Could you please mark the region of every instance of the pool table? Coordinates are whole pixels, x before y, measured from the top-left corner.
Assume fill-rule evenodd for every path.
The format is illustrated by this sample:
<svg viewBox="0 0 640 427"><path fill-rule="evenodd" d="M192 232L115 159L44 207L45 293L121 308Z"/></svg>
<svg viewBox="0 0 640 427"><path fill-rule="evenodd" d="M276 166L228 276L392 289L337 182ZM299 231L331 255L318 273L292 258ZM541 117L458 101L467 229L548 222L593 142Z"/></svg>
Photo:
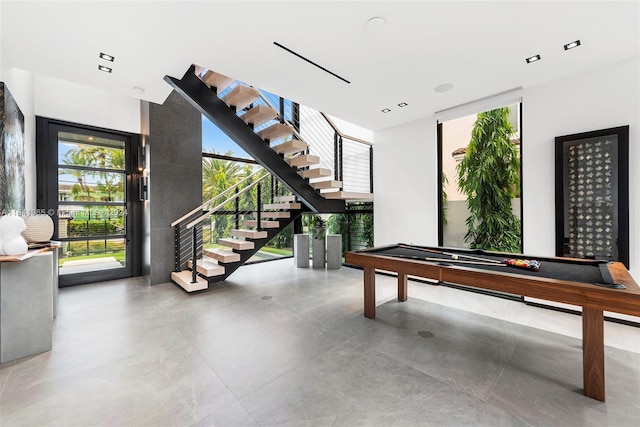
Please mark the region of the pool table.
<svg viewBox="0 0 640 427"><path fill-rule="evenodd" d="M345 253L345 264L364 268L364 315L368 318L375 318L375 269L396 272L398 276L398 301L407 301L407 276L411 275L440 281L570 304L582 307L583 361L583 373L584 395L601 401L605 401L604 348L604 322L603 311L608 311L640 316L640 288L621 262L548 257L532 257L524 255L449 248L396 244ZM504 259L535 260L541 264L538 271L503 264Z"/></svg>

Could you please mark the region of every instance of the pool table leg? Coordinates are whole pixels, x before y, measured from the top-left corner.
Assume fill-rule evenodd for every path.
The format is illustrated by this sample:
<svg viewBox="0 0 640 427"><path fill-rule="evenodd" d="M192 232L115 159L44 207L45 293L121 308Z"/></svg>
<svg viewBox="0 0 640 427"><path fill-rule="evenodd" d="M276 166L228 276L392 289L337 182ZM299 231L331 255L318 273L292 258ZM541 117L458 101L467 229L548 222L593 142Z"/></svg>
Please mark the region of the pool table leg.
<svg viewBox="0 0 640 427"><path fill-rule="evenodd" d="M584 395L600 401L605 401L605 384L604 361L604 327L603 310L584 307L582 309L583 333L583 379Z"/></svg>
<svg viewBox="0 0 640 427"><path fill-rule="evenodd" d="M375 269L373 268L364 267L364 316L371 319L375 318L376 305L375 304Z"/></svg>
<svg viewBox="0 0 640 427"><path fill-rule="evenodd" d="M407 291L407 274L398 272L398 301L402 302L406 301L408 296Z"/></svg>

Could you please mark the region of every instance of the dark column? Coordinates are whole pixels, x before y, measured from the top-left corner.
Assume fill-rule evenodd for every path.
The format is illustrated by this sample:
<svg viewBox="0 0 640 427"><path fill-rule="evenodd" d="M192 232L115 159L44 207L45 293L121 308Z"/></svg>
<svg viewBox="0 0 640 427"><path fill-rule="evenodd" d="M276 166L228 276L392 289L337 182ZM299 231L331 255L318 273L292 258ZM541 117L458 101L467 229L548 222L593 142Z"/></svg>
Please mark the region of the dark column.
<svg viewBox="0 0 640 427"><path fill-rule="evenodd" d="M148 129L146 142L148 185L149 200L145 203L144 258L144 272L150 285L170 282L170 274L174 269L174 231L170 226L171 222L196 207L202 204L202 137L200 113L175 92L172 92L163 105L148 103L148 110Z"/></svg>

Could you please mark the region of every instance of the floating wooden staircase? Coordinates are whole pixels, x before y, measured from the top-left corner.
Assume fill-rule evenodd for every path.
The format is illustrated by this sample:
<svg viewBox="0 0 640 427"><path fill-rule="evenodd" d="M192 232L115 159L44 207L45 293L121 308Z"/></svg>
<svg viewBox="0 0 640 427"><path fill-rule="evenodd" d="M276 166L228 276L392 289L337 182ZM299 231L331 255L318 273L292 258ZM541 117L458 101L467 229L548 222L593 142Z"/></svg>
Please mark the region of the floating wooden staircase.
<svg viewBox="0 0 640 427"><path fill-rule="evenodd" d="M320 157L308 153L308 146L288 123L276 122L279 118L276 110L270 106L259 103L260 93L258 89L240 83L233 87L228 77L193 65L180 80L168 76L164 79L179 93L213 122L268 171L277 177L313 211L321 213L339 213L345 210L344 200L371 200L372 196L368 193L344 192L341 181L335 179L331 170L320 167ZM319 190L331 190L331 196L326 193ZM238 116L236 112L245 111Z"/></svg>
<svg viewBox="0 0 640 427"><path fill-rule="evenodd" d="M185 261L182 271L172 272L171 279L188 292L192 292L207 289L209 284L224 280L257 252L276 235L302 213L302 205L289 197L273 199L276 203L264 205L260 217L271 219L261 221L261 229L257 229L257 216L254 212L253 218L241 221L242 228L229 230L230 237L218 239L216 243L224 248L202 249L202 256L196 260L196 281L193 283L192 260Z"/></svg>
<svg viewBox="0 0 640 427"><path fill-rule="evenodd" d="M172 280L190 292L206 289L208 284L224 280L305 210L321 213L341 213L346 211L345 200L357 201L372 200L372 194L343 191L343 182L335 178L333 171L321 166L321 158L309 153L309 147L292 126L280 118L278 112L270 105L264 104L258 89L242 84L229 77L201 67L191 66L181 79L165 76L166 81L193 106L215 124L265 169L287 187L296 196L275 198L274 203L264 205L259 215L240 221L241 228L230 230L229 236L217 240L217 244L225 248L205 249L199 247L195 268L197 280L193 279L193 260L183 260L185 248L176 250L176 271L171 274Z"/></svg>

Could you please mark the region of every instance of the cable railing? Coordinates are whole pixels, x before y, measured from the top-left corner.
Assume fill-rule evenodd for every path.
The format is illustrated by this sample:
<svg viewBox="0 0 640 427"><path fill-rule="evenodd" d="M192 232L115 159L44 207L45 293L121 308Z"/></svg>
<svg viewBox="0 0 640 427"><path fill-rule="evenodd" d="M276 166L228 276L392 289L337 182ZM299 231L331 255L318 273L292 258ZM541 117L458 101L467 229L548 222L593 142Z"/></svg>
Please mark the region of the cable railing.
<svg viewBox="0 0 640 427"><path fill-rule="evenodd" d="M235 194L231 196L224 201L220 203L214 207L210 209L204 214L198 218L186 224L186 228L189 229L199 224L206 219L221 209L230 202L235 200L239 197L247 192L257 185L264 179L270 175L266 172L265 174L241 190L235 192ZM258 203L258 218L260 211L260 203ZM261 231L260 227L260 223L258 220L258 231ZM231 188L238 188L237 185ZM254 173L252 176L256 174ZM246 181L246 179L242 181Z"/></svg>
<svg viewBox="0 0 640 427"><path fill-rule="evenodd" d="M253 188L257 186L257 194L255 208L244 213L255 214L257 219L257 230L262 231L260 218L262 202L260 183L266 178L271 176L265 171L261 169L251 174L219 194L206 203L188 213L172 224L175 229L175 270L180 272L190 258L192 265L192 283L197 283L197 259L203 255L203 222L227 206L232 202L236 201L236 226L238 226L240 212L238 208L240 197L250 192ZM232 192L233 194L212 208L205 210L203 208L217 199ZM256 181L251 182L240 190L239 186L255 177L257 177Z"/></svg>
<svg viewBox="0 0 640 427"><path fill-rule="evenodd" d="M181 217L172 222L170 226L174 227L187 219L197 213L207 209L214 201L227 194L233 191L241 185L247 181L251 179L260 173L264 171L264 169L260 168L258 170L246 177L224 191L218 194L212 198Z"/></svg>

